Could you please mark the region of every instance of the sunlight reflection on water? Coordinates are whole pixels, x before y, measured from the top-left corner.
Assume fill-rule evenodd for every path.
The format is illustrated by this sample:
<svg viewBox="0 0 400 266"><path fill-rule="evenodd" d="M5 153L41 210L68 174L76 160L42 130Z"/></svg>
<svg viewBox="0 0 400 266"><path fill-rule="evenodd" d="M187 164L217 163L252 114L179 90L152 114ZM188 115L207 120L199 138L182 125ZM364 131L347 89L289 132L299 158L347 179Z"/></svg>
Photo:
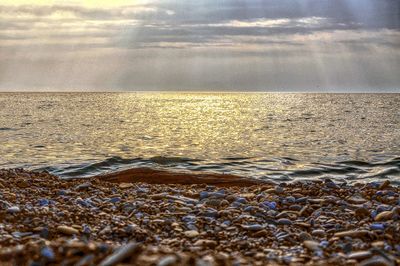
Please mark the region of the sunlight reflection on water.
<svg viewBox="0 0 400 266"><path fill-rule="evenodd" d="M341 175L349 177L363 175L370 176L387 168L383 166L349 166L336 163L340 161L354 161L370 163L379 163L392 160L395 171L388 176L399 178L399 166L396 158L400 156L399 110L400 104L400 94L297 94L275 93L29 93L21 94L3 92L0 96L0 166L38 168L52 166L51 170L60 175L76 175L83 176L107 170L140 165L229 172L258 177L268 176L272 178L295 178L299 176L319 176L325 174ZM176 157L180 160L164 161L151 159L157 156ZM100 162L98 167L87 167ZM316 174L308 172L312 168Z"/></svg>

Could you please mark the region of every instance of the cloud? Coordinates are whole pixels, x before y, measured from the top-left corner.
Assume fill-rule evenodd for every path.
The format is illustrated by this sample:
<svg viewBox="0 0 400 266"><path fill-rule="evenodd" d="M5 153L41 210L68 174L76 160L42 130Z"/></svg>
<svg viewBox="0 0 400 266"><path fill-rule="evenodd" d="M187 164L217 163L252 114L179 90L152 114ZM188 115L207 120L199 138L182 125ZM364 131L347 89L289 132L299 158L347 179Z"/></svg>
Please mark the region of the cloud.
<svg viewBox="0 0 400 266"><path fill-rule="evenodd" d="M6 84L41 85L62 86L62 70L67 70L70 80L64 84L92 85L118 87L135 84L148 88L159 86L191 86L190 80L196 80L194 87L201 87L200 77L204 78L204 87L241 85L261 89L263 84L273 87L296 85L306 87L308 79L310 87L316 84L356 85L356 80L367 87L377 84L366 77L376 77L382 68L387 72L375 80L383 86L393 86L400 83L394 71L399 68L400 41L400 2L391 0L317 0L191 1L162 0L133 5L110 6L106 8L76 5L0 5L0 88ZM35 78L39 71L59 73L50 77ZM13 78L16 70L21 73L21 78ZM115 83L109 83L98 77L106 77ZM374 67L362 69L364 65L373 63ZM107 68L112 68L113 78L107 72ZM210 72L202 68L211 69L216 72ZM235 68L230 75L229 68ZM81 72L88 74L82 77Z"/></svg>

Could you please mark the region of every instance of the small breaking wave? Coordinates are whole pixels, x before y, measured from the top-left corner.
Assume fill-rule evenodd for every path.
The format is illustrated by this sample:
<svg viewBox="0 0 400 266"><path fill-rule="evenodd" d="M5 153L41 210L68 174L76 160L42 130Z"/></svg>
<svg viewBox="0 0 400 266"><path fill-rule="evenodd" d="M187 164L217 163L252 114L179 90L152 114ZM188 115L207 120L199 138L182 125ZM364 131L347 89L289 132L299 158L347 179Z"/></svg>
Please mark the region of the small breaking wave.
<svg viewBox="0 0 400 266"><path fill-rule="evenodd" d="M288 182L300 179L317 179L330 178L334 180L350 182L381 180L383 179L400 180L400 158L396 157L390 160L370 162L353 160L345 161L341 161L331 164L316 163L304 164L299 160L293 159L288 157L282 158L261 158L231 157L213 161L180 157L157 156L148 158L124 158L117 156L113 156L100 161L95 161L40 168L35 170L44 170L64 178L83 178L110 172L139 167L146 167L170 170L179 170L210 172L240 175L246 177L257 178L276 181ZM293 162L288 165L288 161Z"/></svg>
<svg viewBox="0 0 400 266"><path fill-rule="evenodd" d="M169 157L161 156L157 156L149 159L149 161L154 163L162 165L175 164L184 163L197 162L202 161L197 159L193 159L182 157Z"/></svg>
<svg viewBox="0 0 400 266"><path fill-rule="evenodd" d="M171 157L159 156L148 158L148 159L139 157L135 158L124 158L117 156L113 156L101 161L90 162L86 162L78 164L73 164L65 166L58 166L60 167L52 166L45 167L34 169L40 171L47 171L51 173L59 176L63 178L88 177L100 174L106 172L115 171L128 168L146 166L150 167L154 167L165 166L165 167L182 166L182 164L189 166L194 164L194 162L198 162L202 160L193 159L182 157Z"/></svg>

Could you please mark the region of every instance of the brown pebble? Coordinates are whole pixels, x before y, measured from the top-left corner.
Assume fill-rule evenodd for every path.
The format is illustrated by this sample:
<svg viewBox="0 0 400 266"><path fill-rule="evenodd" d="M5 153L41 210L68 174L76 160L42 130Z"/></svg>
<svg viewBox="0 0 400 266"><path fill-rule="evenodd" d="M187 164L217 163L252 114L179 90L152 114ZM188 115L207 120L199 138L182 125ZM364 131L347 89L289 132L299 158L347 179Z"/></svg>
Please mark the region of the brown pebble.
<svg viewBox="0 0 400 266"><path fill-rule="evenodd" d="M375 217L375 219L373 220L378 221L383 221L390 220L392 218L393 214L393 212L391 211L384 211L380 213Z"/></svg>
<svg viewBox="0 0 400 266"><path fill-rule="evenodd" d="M25 180L21 179L17 181L16 185L20 188L26 188L30 186L30 184Z"/></svg>
<svg viewBox="0 0 400 266"><path fill-rule="evenodd" d="M387 180L386 181L382 183L379 187L380 191L381 190L385 189L390 186L390 182L391 181Z"/></svg>
<svg viewBox="0 0 400 266"><path fill-rule="evenodd" d="M211 248L213 248L217 246L217 242L213 240L201 239L199 240L198 240L192 245L197 246L203 246Z"/></svg>
<svg viewBox="0 0 400 266"><path fill-rule="evenodd" d="M266 230L265 229L263 230L258 231L253 234L254 237L265 237L271 234Z"/></svg>
<svg viewBox="0 0 400 266"><path fill-rule="evenodd" d="M303 242L303 245L308 249L312 251L315 251L320 249L319 244L318 242L311 240L307 240Z"/></svg>
<svg viewBox="0 0 400 266"><path fill-rule="evenodd" d="M198 236L199 236L199 232L194 230L189 230L191 231L186 231L185 230L184 235L189 238L194 238Z"/></svg>
<svg viewBox="0 0 400 266"><path fill-rule="evenodd" d="M133 187L135 185L132 183L120 183L119 186L120 188L124 189Z"/></svg>
<svg viewBox="0 0 400 266"><path fill-rule="evenodd" d="M68 235L75 235L79 234L79 231L78 230L68 226L67 226L62 225L57 227L57 231L59 231L61 233Z"/></svg>
<svg viewBox="0 0 400 266"><path fill-rule="evenodd" d="M334 236L339 237L347 237L345 236L352 237L362 237L370 234L370 232L366 230L352 230L348 231L344 231L335 233Z"/></svg>
<svg viewBox="0 0 400 266"><path fill-rule="evenodd" d="M361 207L362 208L357 208L355 211L355 216L361 218L368 217L370 214L369 210L367 208Z"/></svg>

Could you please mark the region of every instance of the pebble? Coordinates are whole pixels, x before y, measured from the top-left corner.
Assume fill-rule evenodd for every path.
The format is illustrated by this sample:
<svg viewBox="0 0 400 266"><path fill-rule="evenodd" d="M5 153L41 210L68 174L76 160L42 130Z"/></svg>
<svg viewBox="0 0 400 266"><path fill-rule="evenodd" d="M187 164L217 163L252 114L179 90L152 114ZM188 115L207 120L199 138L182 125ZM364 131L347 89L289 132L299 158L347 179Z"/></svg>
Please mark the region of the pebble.
<svg viewBox="0 0 400 266"><path fill-rule="evenodd" d="M198 236L199 236L199 232L194 230L188 230L190 231L186 231L185 230L184 235L189 238L194 238Z"/></svg>
<svg viewBox="0 0 400 266"><path fill-rule="evenodd" d="M309 233L305 232L301 232L299 235L299 239L302 241L308 240L312 240L312 237Z"/></svg>
<svg viewBox="0 0 400 266"><path fill-rule="evenodd" d="M194 244L194 246L203 246L211 248L213 248L217 246L217 242L213 240L204 239L201 239L197 240Z"/></svg>
<svg viewBox="0 0 400 266"><path fill-rule="evenodd" d="M19 207L17 206L11 206L13 207L9 207L7 210L8 213L13 213L11 214L18 213L21 211Z"/></svg>
<svg viewBox="0 0 400 266"><path fill-rule="evenodd" d="M116 203L121 201L121 198L119 197L114 197L110 199L107 201L111 203Z"/></svg>
<svg viewBox="0 0 400 266"><path fill-rule="evenodd" d="M209 192L205 191L201 191L199 194L199 197L201 200L209 197Z"/></svg>
<svg viewBox="0 0 400 266"><path fill-rule="evenodd" d="M264 226L263 226L259 224L253 224L249 225L242 225L242 229L243 228L250 231L259 231L264 229Z"/></svg>
<svg viewBox="0 0 400 266"><path fill-rule="evenodd" d="M383 230L385 229L385 225L380 223L374 223L370 225L370 229L373 230Z"/></svg>
<svg viewBox="0 0 400 266"><path fill-rule="evenodd" d="M336 185L338 184L336 184L332 181L328 181L325 183L326 187L335 189L340 188Z"/></svg>
<svg viewBox="0 0 400 266"><path fill-rule="evenodd" d="M381 190L385 189L390 186L390 182L391 181L387 180L383 182L379 187L380 191Z"/></svg>
<svg viewBox="0 0 400 266"><path fill-rule="evenodd" d="M276 186L275 189L275 193L278 194L282 194L284 192L284 188L281 186Z"/></svg>
<svg viewBox="0 0 400 266"><path fill-rule="evenodd" d="M372 256L372 254L371 252L367 250L368 251L358 251L352 252L347 255L347 258L350 259L360 260L368 258Z"/></svg>
<svg viewBox="0 0 400 266"><path fill-rule="evenodd" d="M50 203L50 201L46 199L40 199L38 202L39 206L48 206Z"/></svg>
<svg viewBox="0 0 400 266"><path fill-rule="evenodd" d="M357 265L361 266L394 266L395 264L380 256L372 256L374 257L362 261Z"/></svg>
<svg viewBox="0 0 400 266"><path fill-rule="evenodd" d="M363 218L368 217L370 214L369 210L367 208L361 207L362 208L357 208L355 211L355 213L356 217Z"/></svg>
<svg viewBox="0 0 400 266"><path fill-rule="evenodd" d="M49 261L53 261L55 259L55 255L53 250L49 247L46 246L41 249L41 256L47 260Z"/></svg>
<svg viewBox="0 0 400 266"><path fill-rule="evenodd" d="M312 235L319 237L325 237L326 234L324 230L318 229L317 230L313 230L312 233Z"/></svg>
<svg viewBox="0 0 400 266"><path fill-rule="evenodd" d="M312 251L315 251L320 250L319 243L315 241L311 240L307 240L303 242L304 246L308 249Z"/></svg>
<svg viewBox="0 0 400 266"><path fill-rule="evenodd" d="M75 235L79 234L79 231L76 229L72 227L62 225L57 227L57 231L59 231L61 233L68 235Z"/></svg>
<svg viewBox="0 0 400 266"><path fill-rule="evenodd" d="M139 251L140 247L140 245L135 242L131 242L123 246L118 249L113 253L104 259L99 265L100 266L113 266L118 264L124 260L134 255Z"/></svg>
<svg viewBox="0 0 400 266"><path fill-rule="evenodd" d="M278 219L277 222L278 224L283 225L290 225L292 224L292 220L291 222L290 220L285 218L280 218L282 219Z"/></svg>
<svg viewBox="0 0 400 266"><path fill-rule="evenodd" d="M89 189L92 185L90 182L86 182L81 184L80 184L74 188L78 191L81 191Z"/></svg>
<svg viewBox="0 0 400 266"><path fill-rule="evenodd" d="M363 198L359 197L349 197L351 198L347 199L348 202L354 204L363 204L367 202L367 200Z"/></svg>
<svg viewBox="0 0 400 266"><path fill-rule="evenodd" d="M28 181L21 179L23 180L19 179L21 180L17 180L16 185L20 188L26 188L30 186L29 182L26 182Z"/></svg>
<svg viewBox="0 0 400 266"><path fill-rule="evenodd" d="M383 221L390 220L392 218L393 214L393 212L391 211L384 211L380 213L375 216L374 220L377 221Z"/></svg>
<svg viewBox="0 0 400 266"><path fill-rule="evenodd" d="M84 266L93 265L93 260L94 262L95 258L94 254L90 254L85 256L77 262L74 266Z"/></svg>
<svg viewBox="0 0 400 266"><path fill-rule="evenodd" d="M333 235L335 236L338 237L362 237L370 234L370 232L366 230L351 230L349 231L338 232Z"/></svg>
<svg viewBox="0 0 400 266"><path fill-rule="evenodd" d="M120 188L125 189L129 188L134 187L134 184L132 183L120 183L119 186Z"/></svg>
<svg viewBox="0 0 400 266"><path fill-rule="evenodd" d="M262 203L267 206L269 209L274 210L276 209L277 205L277 203L273 201L266 201Z"/></svg>
<svg viewBox="0 0 400 266"><path fill-rule="evenodd" d="M169 255L167 256L166 256L160 259L160 260L157 264L157 266L168 266L175 265L178 261L177 257L173 255Z"/></svg>
<svg viewBox="0 0 400 266"><path fill-rule="evenodd" d="M237 198L235 202L241 203L242 204L246 204L247 202L248 201L244 198L240 197L238 198Z"/></svg>

